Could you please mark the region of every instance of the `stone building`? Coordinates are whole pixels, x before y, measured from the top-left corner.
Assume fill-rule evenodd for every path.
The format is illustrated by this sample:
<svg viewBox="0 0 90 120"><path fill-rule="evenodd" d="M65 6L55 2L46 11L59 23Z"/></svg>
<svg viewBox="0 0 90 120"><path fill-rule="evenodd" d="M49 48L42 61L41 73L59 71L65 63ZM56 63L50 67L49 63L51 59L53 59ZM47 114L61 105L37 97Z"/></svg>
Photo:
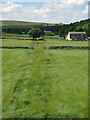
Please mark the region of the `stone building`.
<svg viewBox="0 0 90 120"><path fill-rule="evenodd" d="M68 35L66 37L67 40L71 40L82 41L86 40L86 33L84 32L68 32Z"/></svg>

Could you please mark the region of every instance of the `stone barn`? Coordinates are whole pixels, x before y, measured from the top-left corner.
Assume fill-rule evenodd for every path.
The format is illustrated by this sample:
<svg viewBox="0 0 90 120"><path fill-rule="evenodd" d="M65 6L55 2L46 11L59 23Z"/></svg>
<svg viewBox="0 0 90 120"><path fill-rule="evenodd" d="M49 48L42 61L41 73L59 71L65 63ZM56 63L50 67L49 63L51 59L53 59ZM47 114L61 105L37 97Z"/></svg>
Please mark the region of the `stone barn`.
<svg viewBox="0 0 90 120"><path fill-rule="evenodd" d="M86 33L84 32L68 32L68 35L66 37L67 40L71 40L82 41L86 40Z"/></svg>

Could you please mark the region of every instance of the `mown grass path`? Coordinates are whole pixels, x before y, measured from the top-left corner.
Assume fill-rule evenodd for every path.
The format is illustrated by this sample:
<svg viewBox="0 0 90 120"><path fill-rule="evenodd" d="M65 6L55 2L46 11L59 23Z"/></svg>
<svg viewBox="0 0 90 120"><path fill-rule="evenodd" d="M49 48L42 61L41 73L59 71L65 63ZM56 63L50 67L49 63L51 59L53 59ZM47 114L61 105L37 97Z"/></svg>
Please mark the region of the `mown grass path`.
<svg viewBox="0 0 90 120"><path fill-rule="evenodd" d="M34 44L34 48L35 48L32 52L26 51L28 53L24 53L28 55L28 58L25 65L23 61L22 59L21 63L23 63L21 66L24 67L28 66L28 70L27 68L25 72L24 70L24 68L19 67L19 73L16 73L16 76L13 76L13 73L10 73L10 75L9 80L10 78L12 83L8 83L11 85L12 84L11 88L7 94L6 93L5 100L7 97L7 102L5 101L2 103L6 104L3 106L7 106L9 104L11 104L7 109L11 110L9 111L6 110L6 114L3 116L14 117L27 117L27 113L28 115L28 117L47 117L48 113L51 113L48 111L51 109L49 103L50 105L49 95L50 97L50 91L51 83L52 82L48 81L47 82L48 74L46 63L46 62L50 61L47 58L47 56L44 51L44 49L41 42L39 45L38 42L36 43L32 43L32 45ZM16 77L20 72L20 74L19 78L17 77ZM13 82L12 80L17 80ZM27 71L29 72L26 73L26 71ZM30 60L29 58L30 55ZM48 108L49 105L49 109ZM15 77L17 78L14 78Z"/></svg>

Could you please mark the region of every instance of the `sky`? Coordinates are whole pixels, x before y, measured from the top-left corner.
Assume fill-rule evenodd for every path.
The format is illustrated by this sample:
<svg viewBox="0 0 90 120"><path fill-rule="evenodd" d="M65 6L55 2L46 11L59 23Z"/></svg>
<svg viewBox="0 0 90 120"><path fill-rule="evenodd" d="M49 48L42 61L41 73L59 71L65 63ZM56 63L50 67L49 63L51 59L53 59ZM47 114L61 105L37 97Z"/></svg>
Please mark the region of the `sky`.
<svg viewBox="0 0 90 120"><path fill-rule="evenodd" d="M32 0L1 0L0 7L0 19L3 20L16 20L23 21L38 22L55 23L62 23L67 24L75 22L86 19L88 19L88 8L90 5L87 3L90 1L86 0L33 0L33 3Z"/></svg>

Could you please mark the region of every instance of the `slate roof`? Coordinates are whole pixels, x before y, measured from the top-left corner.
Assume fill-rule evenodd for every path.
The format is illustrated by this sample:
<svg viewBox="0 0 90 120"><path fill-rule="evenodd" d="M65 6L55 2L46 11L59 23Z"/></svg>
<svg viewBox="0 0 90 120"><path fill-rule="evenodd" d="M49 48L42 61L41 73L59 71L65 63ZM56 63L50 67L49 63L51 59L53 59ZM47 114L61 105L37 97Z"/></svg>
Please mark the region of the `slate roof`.
<svg viewBox="0 0 90 120"><path fill-rule="evenodd" d="M84 32L68 32L71 34L87 34Z"/></svg>

